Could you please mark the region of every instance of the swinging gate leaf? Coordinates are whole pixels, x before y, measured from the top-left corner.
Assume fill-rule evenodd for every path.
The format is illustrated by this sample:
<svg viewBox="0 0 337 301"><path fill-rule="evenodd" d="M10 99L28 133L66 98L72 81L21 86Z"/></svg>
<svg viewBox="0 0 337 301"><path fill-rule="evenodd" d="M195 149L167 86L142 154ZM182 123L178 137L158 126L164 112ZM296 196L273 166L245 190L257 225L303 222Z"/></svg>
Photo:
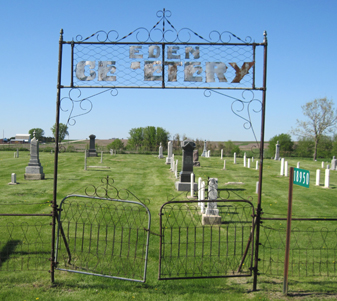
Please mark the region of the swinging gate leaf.
<svg viewBox="0 0 337 301"><path fill-rule="evenodd" d="M203 225L198 201L173 201L165 203L161 208L160 213L161 218L160 222L161 232L159 270L159 280L194 278L213 278L228 277L251 276L253 255L254 206L248 201L224 200L217 200L217 204L221 218L221 224ZM204 201L206 204L210 201Z"/></svg>
<svg viewBox="0 0 337 301"><path fill-rule="evenodd" d="M57 248L56 260L57 262L57 269L66 271L126 280L142 282L146 282L146 271L149 241L149 233L151 218L148 208L143 204L139 202L77 195L70 195L63 199L60 206L60 212L58 221Z"/></svg>

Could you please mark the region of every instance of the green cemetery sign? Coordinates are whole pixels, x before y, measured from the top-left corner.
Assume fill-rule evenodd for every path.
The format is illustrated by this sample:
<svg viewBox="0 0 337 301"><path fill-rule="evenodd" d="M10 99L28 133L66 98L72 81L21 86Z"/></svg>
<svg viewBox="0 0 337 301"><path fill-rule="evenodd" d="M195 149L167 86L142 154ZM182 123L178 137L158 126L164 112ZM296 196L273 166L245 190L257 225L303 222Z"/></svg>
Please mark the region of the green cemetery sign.
<svg viewBox="0 0 337 301"><path fill-rule="evenodd" d="M294 168L294 175L293 184L294 184L308 188L309 188L309 186L310 174L308 170L301 169L297 168Z"/></svg>

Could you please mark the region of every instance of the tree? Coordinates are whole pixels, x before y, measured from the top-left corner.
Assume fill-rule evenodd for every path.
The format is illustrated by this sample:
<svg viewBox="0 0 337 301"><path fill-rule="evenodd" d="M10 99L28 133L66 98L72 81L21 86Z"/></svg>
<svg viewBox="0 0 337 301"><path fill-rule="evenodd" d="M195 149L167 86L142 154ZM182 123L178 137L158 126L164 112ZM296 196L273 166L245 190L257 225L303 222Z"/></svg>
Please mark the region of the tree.
<svg viewBox="0 0 337 301"><path fill-rule="evenodd" d="M68 128L69 127L65 124L61 123L59 125L59 141L60 143L64 139L66 135L69 135ZM51 129L54 136L56 139L56 123Z"/></svg>
<svg viewBox="0 0 337 301"><path fill-rule="evenodd" d="M143 128L141 127L137 128L132 128L129 132L130 137L128 139L128 146L132 149L137 149L137 151L140 146L141 148L144 139L143 134Z"/></svg>
<svg viewBox="0 0 337 301"><path fill-rule="evenodd" d="M288 152L288 153L293 151L294 146L294 142L291 140L291 136L289 134L285 134L283 133L273 137L270 139L268 148L271 156L274 156L276 151L276 146L277 142L279 142L280 148L280 154L283 153Z"/></svg>
<svg viewBox="0 0 337 301"><path fill-rule="evenodd" d="M235 152L238 155L240 153L240 149L238 145L236 145L230 140L228 140L228 141L224 143L224 152L225 156L232 156Z"/></svg>
<svg viewBox="0 0 337 301"><path fill-rule="evenodd" d="M321 98L307 103L301 107L303 112L303 115L307 117L309 121L304 121L296 120L297 128L293 129L292 132L295 135L299 137L304 137L313 139L314 143L314 152L313 159L316 160L317 158L317 152L318 146L323 135L326 135L333 132L337 125L337 110L334 109L334 105L333 101L326 98Z"/></svg>
<svg viewBox="0 0 337 301"><path fill-rule="evenodd" d="M124 143L118 138L117 137L114 141L107 145L107 148L108 150L113 149L124 149Z"/></svg>
<svg viewBox="0 0 337 301"><path fill-rule="evenodd" d="M33 128L29 130L30 138L32 139L34 136L34 130L35 132L35 136L37 140L41 141L41 139L44 135L45 134L43 129L39 128Z"/></svg>

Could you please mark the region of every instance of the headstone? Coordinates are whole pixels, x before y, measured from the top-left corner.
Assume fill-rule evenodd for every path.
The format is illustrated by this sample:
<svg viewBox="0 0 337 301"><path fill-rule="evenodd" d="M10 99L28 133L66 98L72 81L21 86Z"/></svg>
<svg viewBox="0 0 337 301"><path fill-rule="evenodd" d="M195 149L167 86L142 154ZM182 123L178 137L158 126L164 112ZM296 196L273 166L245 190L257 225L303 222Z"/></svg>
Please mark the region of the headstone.
<svg viewBox="0 0 337 301"><path fill-rule="evenodd" d="M245 168L246 166L246 153L244 153L243 164Z"/></svg>
<svg viewBox="0 0 337 301"><path fill-rule="evenodd" d="M219 216L219 209L217 209L217 202L208 202L205 214L202 215L202 225L221 225L221 216ZM216 200L217 198L218 190L217 192L218 186L218 178L209 178L208 191L208 200Z"/></svg>
<svg viewBox="0 0 337 301"><path fill-rule="evenodd" d="M164 163L169 164L171 164L172 156L172 152L173 154L172 149L172 141L168 141L168 154L166 158L166 162Z"/></svg>
<svg viewBox="0 0 337 301"><path fill-rule="evenodd" d="M279 160L279 156L280 148L279 141L277 141L276 147L274 160Z"/></svg>
<svg viewBox="0 0 337 301"><path fill-rule="evenodd" d="M254 161L254 157L252 157L252 164Z"/></svg>
<svg viewBox="0 0 337 301"><path fill-rule="evenodd" d="M320 169L317 169L316 172L316 184L314 185L319 186L320 186Z"/></svg>
<svg viewBox="0 0 337 301"><path fill-rule="evenodd" d="M159 152L158 158L160 159L164 158L163 153L163 149L162 144L160 141Z"/></svg>
<svg viewBox="0 0 337 301"><path fill-rule="evenodd" d="M300 162L297 162L297 168L300 168Z"/></svg>
<svg viewBox="0 0 337 301"><path fill-rule="evenodd" d="M223 149L221 149L221 161L223 158Z"/></svg>
<svg viewBox="0 0 337 301"><path fill-rule="evenodd" d="M259 183L257 180L256 185L256 194L260 193L259 192Z"/></svg>
<svg viewBox="0 0 337 301"><path fill-rule="evenodd" d="M103 151L101 151L101 159L100 163L103 163Z"/></svg>
<svg viewBox="0 0 337 301"><path fill-rule="evenodd" d="M331 166L330 169L332 170L336 170L336 163L337 161L335 156L333 156L333 158L331 162Z"/></svg>
<svg viewBox="0 0 337 301"><path fill-rule="evenodd" d="M198 200L200 201L201 199L201 185L202 179L200 176L198 179ZM201 205L199 201L198 204L199 208Z"/></svg>
<svg viewBox="0 0 337 301"><path fill-rule="evenodd" d="M208 150L207 155L208 158L210 158L210 150Z"/></svg>
<svg viewBox="0 0 337 301"><path fill-rule="evenodd" d="M95 147L95 140L96 136L92 134L92 135L89 136L90 140L89 144L89 148L88 157L97 157L97 153Z"/></svg>
<svg viewBox="0 0 337 301"><path fill-rule="evenodd" d="M198 160L199 157L198 150L194 150L193 153L193 166L200 166L200 162Z"/></svg>
<svg viewBox="0 0 337 301"><path fill-rule="evenodd" d="M174 158L174 154L172 154L171 160L171 164L170 169L173 173L174 171L174 162L175 164Z"/></svg>
<svg viewBox="0 0 337 301"><path fill-rule="evenodd" d="M205 183L203 180L201 183L200 198L200 200L205 200ZM200 209L202 214L205 213L205 204L204 202L200 202Z"/></svg>
<svg viewBox="0 0 337 301"><path fill-rule="evenodd" d="M288 161L285 161L285 168L284 173L285 177L288 177Z"/></svg>
<svg viewBox="0 0 337 301"><path fill-rule="evenodd" d="M324 161L322 161L321 166L322 169L324 169Z"/></svg>
<svg viewBox="0 0 337 301"><path fill-rule="evenodd" d="M190 187L190 193L191 193L190 197L193 198L194 198L194 175L195 174L191 173L190 178L191 178Z"/></svg>
<svg viewBox="0 0 337 301"><path fill-rule="evenodd" d="M259 168L259 161L256 161L256 170L260 169Z"/></svg>
<svg viewBox="0 0 337 301"><path fill-rule="evenodd" d="M19 149L17 149L16 154L16 158L19 158Z"/></svg>
<svg viewBox="0 0 337 301"><path fill-rule="evenodd" d="M178 160L176 160L175 169L175 178L178 178Z"/></svg>
<svg viewBox="0 0 337 301"><path fill-rule="evenodd" d="M182 150L182 169L179 175L179 181L175 183L175 188L179 191L190 191L191 173L193 173L193 151L195 147L195 143L192 141L188 140L184 140L181 144ZM194 190L198 189L197 188L197 183L194 183Z"/></svg>
<svg viewBox="0 0 337 301"><path fill-rule="evenodd" d="M330 165L328 164L327 163L327 168L325 169L330 169Z"/></svg>
<svg viewBox="0 0 337 301"><path fill-rule="evenodd" d="M7 184L11 185L15 185L19 183L16 182L16 175L17 174L13 173L11 175L11 182Z"/></svg>
<svg viewBox="0 0 337 301"><path fill-rule="evenodd" d="M34 136L32 140L31 139L30 150L30 160L28 165L25 170L24 178L27 180L41 180L45 178L45 174L43 172L43 168L41 165L39 158L39 143L35 136L35 130L34 132Z"/></svg>
<svg viewBox="0 0 337 301"><path fill-rule="evenodd" d="M224 160L224 165L223 170L227 169L226 168L226 160Z"/></svg>
<svg viewBox="0 0 337 301"><path fill-rule="evenodd" d="M325 186L323 187L328 188L329 188L330 173L330 169L325 169Z"/></svg>
<svg viewBox="0 0 337 301"><path fill-rule="evenodd" d="M250 167L251 163L250 158L248 158L248 163L247 167L250 168L251 166Z"/></svg>
<svg viewBox="0 0 337 301"><path fill-rule="evenodd" d="M234 164L236 164L236 152L234 152Z"/></svg>
<svg viewBox="0 0 337 301"><path fill-rule="evenodd" d="M281 159L281 164L280 175L283 176L284 174L284 158Z"/></svg>
<svg viewBox="0 0 337 301"><path fill-rule="evenodd" d="M204 142L204 148L201 156L203 157L207 157L207 150L206 139Z"/></svg>

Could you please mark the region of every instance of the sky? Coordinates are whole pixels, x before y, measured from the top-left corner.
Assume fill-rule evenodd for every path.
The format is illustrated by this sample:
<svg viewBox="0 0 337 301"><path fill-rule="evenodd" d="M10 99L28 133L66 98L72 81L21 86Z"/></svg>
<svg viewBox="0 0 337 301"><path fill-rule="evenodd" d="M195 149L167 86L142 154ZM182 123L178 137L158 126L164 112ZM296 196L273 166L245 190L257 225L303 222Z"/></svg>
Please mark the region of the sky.
<svg viewBox="0 0 337 301"><path fill-rule="evenodd" d="M214 30L219 32L228 31L243 39L248 36L258 43L263 42L265 30L268 39L266 108L265 141L282 133L290 134L291 129L296 127L296 119L304 120L301 106L312 100L325 97L337 101L336 71L337 67L337 17L337 0L314 1L310 0L285 0L189 1L164 0L148 1L114 1L102 0L98 2L88 1L41 0L20 1L15 0L1 2L1 42L0 137L10 138L18 134L24 134L33 128L42 128L47 136L52 136L51 128L56 121L57 75L60 29L64 30L63 40L70 41L80 35L87 37L100 30L108 31L114 30L123 36L140 27L150 30L159 19L156 14L164 8L172 13L169 19L176 29L189 28L206 38ZM168 89L119 89L116 97L106 93L91 98L92 109L88 114L75 118L75 124L69 125L69 139L85 139L94 133L97 139L128 138L130 129L138 127L154 126L163 128L171 134L171 138L176 134L185 135L189 138L216 141L245 141L260 140L261 128L261 112L250 111L253 129L245 129L245 121L232 112L232 97L251 97L249 92L242 95L242 91L222 90L229 97L214 93L209 97L205 97L204 90ZM63 47L62 84L69 85L70 56L69 47ZM67 123L70 106L63 102L65 112L61 111L60 122ZM81 89L81 97L97 94L99 89ZM254 99L262 100L262 92L254 91ZM68 90L62 89L62 98L68 96ZM257 81L262 82L261 72L257 72ZM76 107L73 115L81 113L80 108ZM247 119L247 112L245 108L241 113ZM255 63L261 67L261 60ZM84 108L89 105L83 103Z"/></svg>

